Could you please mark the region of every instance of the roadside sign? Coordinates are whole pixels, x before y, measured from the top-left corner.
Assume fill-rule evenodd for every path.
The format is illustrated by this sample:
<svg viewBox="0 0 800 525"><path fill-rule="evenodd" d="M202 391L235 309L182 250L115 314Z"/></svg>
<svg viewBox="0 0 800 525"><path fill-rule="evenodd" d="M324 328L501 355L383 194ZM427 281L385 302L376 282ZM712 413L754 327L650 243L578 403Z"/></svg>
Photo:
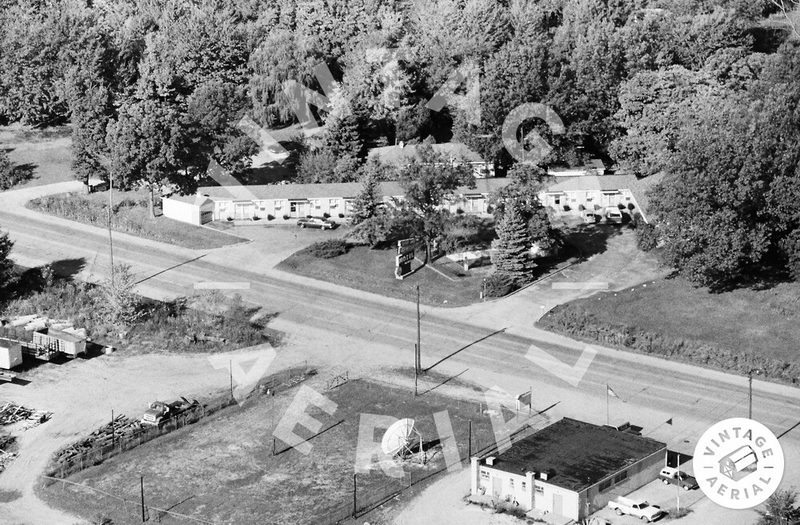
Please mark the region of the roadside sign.
<svg viewBox="0 0 800 525"><path fill-rule="evenodd" d="M417 239L404 239L398 241L396 261L395 276L396 278L401 280L411 272L411 264L415 256L415 249L418 243Z"/></svg>

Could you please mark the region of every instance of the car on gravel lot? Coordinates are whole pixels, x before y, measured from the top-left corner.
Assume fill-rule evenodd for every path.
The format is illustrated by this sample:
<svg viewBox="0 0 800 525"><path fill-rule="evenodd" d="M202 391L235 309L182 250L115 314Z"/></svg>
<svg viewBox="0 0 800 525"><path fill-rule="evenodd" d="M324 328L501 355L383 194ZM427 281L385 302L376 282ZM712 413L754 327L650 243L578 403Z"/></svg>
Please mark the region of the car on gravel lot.
<svg viewBox="0 0 800 525"><path fill-rule="evenodd" d="M327 219L319 217L312 217L308 218L302 218L298 219L297 224L300 228L311 228L330 229L334 229L337 225L334 221Z"/></svg>

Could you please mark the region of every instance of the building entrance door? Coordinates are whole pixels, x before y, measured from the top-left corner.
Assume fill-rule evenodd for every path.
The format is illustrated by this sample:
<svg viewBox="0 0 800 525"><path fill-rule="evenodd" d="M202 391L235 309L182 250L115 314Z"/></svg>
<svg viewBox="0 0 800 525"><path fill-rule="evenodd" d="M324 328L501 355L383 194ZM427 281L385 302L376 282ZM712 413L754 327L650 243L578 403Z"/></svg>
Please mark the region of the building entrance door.
<svg viewBox="0 0 800 525"><path fill-rule="evenodd" d="M493 477L492 482L492 490L493 498L497 499L501 499L502 487L502 478L497 477Z"/></svg>
<svg viewBox="0 0 800 525"><path fill-rule="evenodd" d="M563 515L563 496L558 494L553 494L553 514L559 515Z"/></svg>

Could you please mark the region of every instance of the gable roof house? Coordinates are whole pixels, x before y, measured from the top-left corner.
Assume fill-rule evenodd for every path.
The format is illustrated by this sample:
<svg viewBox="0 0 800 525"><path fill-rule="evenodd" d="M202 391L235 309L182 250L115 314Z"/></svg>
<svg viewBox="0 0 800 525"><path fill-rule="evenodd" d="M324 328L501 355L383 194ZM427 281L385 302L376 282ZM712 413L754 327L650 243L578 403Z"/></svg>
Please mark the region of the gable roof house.
<svg viewBox="0 0 800 525"><path fill-rule="evenodd" d="M465 162L473 168L473 175L477 178L490 178L495 177L494 163L485 161L478 153L471 150L462 143L450 143L430 144L434 152L448 159L457 166ZM386 164L401 168L407 166L413 159L420 160L419 145L405 145L401 143L394 146L387 146L371 149L368 154L368 158L374 158Z"/></svg>

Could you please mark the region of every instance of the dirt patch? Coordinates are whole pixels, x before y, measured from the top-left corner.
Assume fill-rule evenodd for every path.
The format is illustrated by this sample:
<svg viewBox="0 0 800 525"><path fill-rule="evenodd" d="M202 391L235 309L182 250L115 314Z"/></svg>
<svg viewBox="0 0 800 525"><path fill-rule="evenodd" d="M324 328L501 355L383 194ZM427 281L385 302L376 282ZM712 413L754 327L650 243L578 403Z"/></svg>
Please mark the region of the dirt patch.
<svg viewBox="0 0 800 525"><path fill-rule="evenodd" d="M138 476L144 475L147 503L162 508L173 506L175 511L197 518L222 523L240 523L258 521L264 523L326 523L353 511L353 477L362 414L384 414L398 418L413 417L429 446L429 461L424 465L417 461L407 463L397 479L390 477L380 469L379 460L363 465L365 472L358 474L357 506L366 509L410 485L422 482L446 467L442 453L435 450L437 432L432 413L447 410L462 458L467 458L468 421L473 420L473 446L493 441L491 423L476 404L430 393L416 398L409 391L380 383L355 380L325 392L325 377L319 377L303 384L321 392L338 406L332 416L313 406L306 413L322 423L317 436L299 424L294 431L313 446L307 455L274 438L273 431L295 398L298 388L263 397L245 407L234 407L192 427L180 430L73 476L71 480L111 493L125 500L135 501L139 497ZM136 518L129 505L84 488L62 487L57 483L43 492L47 502L87 517L102 510L118 523ZM382 433L379 429L372 439L379 440Z"/></svg>

